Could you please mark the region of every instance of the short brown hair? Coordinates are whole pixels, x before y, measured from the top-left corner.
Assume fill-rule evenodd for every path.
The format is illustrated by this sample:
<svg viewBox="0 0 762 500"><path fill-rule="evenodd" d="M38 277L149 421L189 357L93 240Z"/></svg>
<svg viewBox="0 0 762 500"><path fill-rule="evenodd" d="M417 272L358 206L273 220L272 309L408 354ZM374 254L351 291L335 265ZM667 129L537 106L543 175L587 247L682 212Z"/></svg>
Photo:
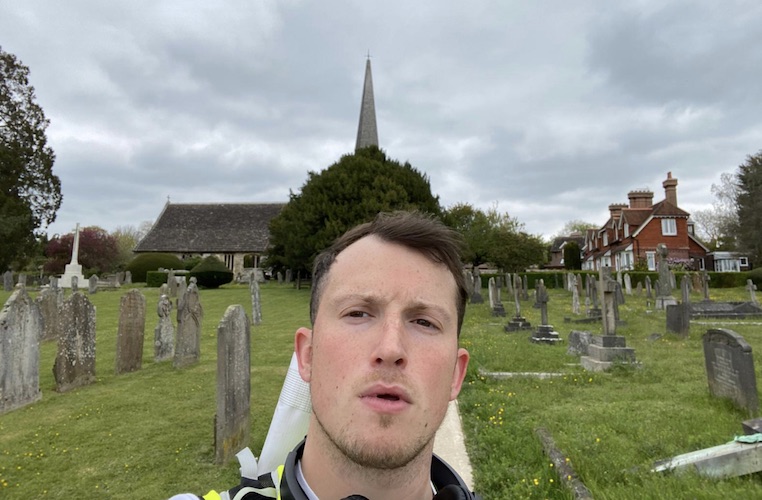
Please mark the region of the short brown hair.
<svg viewBox="0 0 762 500"><path fill-rule="evenodd" d="M384 241L401 245L420 252L434 262L443 263L454 277L457 289L456 303L457 311L457 331L460 336L468 296L461 258L461 250L463 243L461 235L434 218L419 212L398 211L389 213L379 213L373 221L359 225L349 230L336 240L332 245L317 256L314 262L312 276L312 286L310 306L310 319L314 326L325 280L337 256L350 245L367 236L375 235Z"/></svg>

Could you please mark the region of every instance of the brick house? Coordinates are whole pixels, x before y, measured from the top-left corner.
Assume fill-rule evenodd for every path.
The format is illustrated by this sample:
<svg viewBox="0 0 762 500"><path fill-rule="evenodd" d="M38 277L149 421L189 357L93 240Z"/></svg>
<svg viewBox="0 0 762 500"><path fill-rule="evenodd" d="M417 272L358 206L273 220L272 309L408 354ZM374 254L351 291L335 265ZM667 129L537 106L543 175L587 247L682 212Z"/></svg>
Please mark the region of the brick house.
<svg viewBox="0 0 762 500"><path fill-rule="evenodd" d="M679 208L677 198L677 180L669 172L663 184L665 199L655 204L653 202L653 192L646 190L633 190L628 193L629 204L617 203L609 205L610 217L601 228L587 230L583 250L583 269L598 270L602 266L609 266L614 270L631 270L639 260L646 263L649 270L657 270L657 244L664 243L669 250L669 259L681 263L693 270L704 269L708 250L695 236L693 223L689 218L690 214Z"/></svg>

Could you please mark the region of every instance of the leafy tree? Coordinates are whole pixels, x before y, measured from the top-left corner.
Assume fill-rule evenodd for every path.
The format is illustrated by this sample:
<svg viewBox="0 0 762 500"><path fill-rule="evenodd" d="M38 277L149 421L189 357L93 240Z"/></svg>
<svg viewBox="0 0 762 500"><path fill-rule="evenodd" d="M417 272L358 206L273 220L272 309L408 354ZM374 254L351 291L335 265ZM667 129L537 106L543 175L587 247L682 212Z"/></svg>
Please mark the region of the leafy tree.
<svg viewBox="0 0 762 500"><path fill-rule="evenodd" d="M574 233L580 233L584 235L587 229L594 229L600 227L598 225L578 219L574 219L567 222L563 227L558 235L559 236L568 236Z"/></svg>
<svg viewBox="0 0 762 500"><path fill-rule="evenodd" d="M388 158L384 152L373 145L347 155L320 173L310 172L299 194L291 193L289 202L280 213L270 224L270 244L265 265L280 269L290 268L295 271L310 272L313 258L337 237L356 224L369 221L379 212L406 209L415 209L437 215L441 213L437 197L432 195L428 178L408 163L402 164Z"/></svg>
<svg viewBox="0 0 762 500"><path fill-rule="evenodd" d="M80 229L78 261L89 274L101 274L114 271L119 261L119 251L116 239L101 228L96 226ZM52 274L60 274L64 272L66 266L71 260L73 246L74 234L70 233L62 236L53 238L48 244L44 252L48 259L44 267L45 272Z"/></svg>
<svg viewBox="0 0 762 500"><path fill-rule="evenodd" d="M737 206L738 225L737 236L740 249L748 254L753 263L762 262L762 150L755 155L748 156L745 163L739 166L737 174L738 185Z"/></svg>
<svg viewBox="0 0 762 500"><path fill-rule="evenodd" d="M738 228L738 213L737 200L739 192L738 180L735 174L722 172L719 184L712 184L711 189L714 199L711 209L697 210L692 213L691 217L696 224L697 236L703 241L707 243L708 247L714 250L735 250L737 245L736 240L736 235Z"/></svg>
<svg viewBox="0 0 762 500"><path fill-rule="evenodd" d="M119 269L124 269L133 257L133 249L146 234L150 230L152 223L145 221L137 228L131 225L123 226L119 226L110 234L116 241L118 252L118 259L116 265Z"/></svg>
<svg viewBox="0 0 762 500"><path fill-rule="evenodd" d="M568 270L580 270L582 262L581 253L581 249L579 245L576 241L567 241L564 245L563 249L564 259L564 268Z"/></svg>
<svg viewBox="0 0 762 500"><path fill-rule="evenodd" d="M42 225L46 226L54 221L62 200L60 180L52 171L55 156L51 147L47 145L46 129L49 123L42 109L35 101L35 92L28 79L29 69L13 56L0 48L0 270L15 264L19 268L35 247L35 233Z"/></svg>
<svg viewBox="0 0 762 500"><path fill-rule="evenodd" d="M463 254L466 260L475 266L489 262L506 271L519 271L545 262L546 251L545 244L541 238L522 232L523 224L506 213L501 214L495 206L484 212L464 203L460 203L449 208L443 218L445 223L462 234L466 244Z"/></svg>

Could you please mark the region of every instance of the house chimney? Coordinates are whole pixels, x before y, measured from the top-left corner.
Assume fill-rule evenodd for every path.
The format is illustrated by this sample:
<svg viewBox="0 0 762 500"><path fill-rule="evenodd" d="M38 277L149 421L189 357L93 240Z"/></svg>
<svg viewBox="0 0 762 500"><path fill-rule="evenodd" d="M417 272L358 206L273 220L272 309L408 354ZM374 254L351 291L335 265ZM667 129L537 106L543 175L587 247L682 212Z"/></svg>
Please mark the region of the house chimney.
<svg viewBox="0 0 762 500"><path fill-rule="evenodd" d="M621 217L622 209L627 208L627 204L616 203L614 204L610 204L608 208L609 208L610 214L611 219L616 221Z"/></svg>
<svg viewBox="0 0 762 500"><path fill-rule="evenodd" d="M652 207L653 203L653 192L647 190L633 190L628 193L629 204L629 208L634 209L644 208L647 209Z"/></svg>
<svg viewBox="0 0 762 500"><path fill-rule="evenodd" d="M668 172L667 179L663 182L663 186L665 191L665 200L677 208L677 196L676 189L678 182L676 178L673 179L671 172Z"/></svg>

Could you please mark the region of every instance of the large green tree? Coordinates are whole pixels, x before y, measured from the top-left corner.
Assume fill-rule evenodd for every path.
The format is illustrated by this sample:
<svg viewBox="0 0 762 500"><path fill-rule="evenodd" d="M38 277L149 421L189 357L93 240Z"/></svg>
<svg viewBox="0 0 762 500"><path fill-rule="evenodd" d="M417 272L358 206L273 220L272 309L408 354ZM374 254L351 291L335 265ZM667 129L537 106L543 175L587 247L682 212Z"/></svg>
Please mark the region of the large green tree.
<svg viewBox="0 0 762 500"><path fill-rule="evenodd" d="M546 260L546 244L540 237L524 233L522 222L506 213L500 213L495 206L485 212L466 203L460 203L448 208L443 217L445 223L462 234L465 242L464 259L475 266L484 263L490 263L507 272L522 271L531 266L543 264Z"/></svg>
<svg viewBox="0 0 762 500"><path fill-rule="evenodd" d="M736 202L738 219L737 238L739 248L748 254L754 266L759 266L762 261L762 150L756 154L748 156L745 163L739 166L737 174L737 183L738 189Z"/></svg>
<svg viewBox="0 0 762 500"><path fill-rule="evenodd" d="M319 173L309 172L307 180L299 193L291 193L289 202L270 225L270 247L267 253L266 265L279 269L287 268L296 271L309 272L315 256L348 229L359 223L369 221L378 213L384 211L415 209L439 216L441 211L437 197L432 195L428 178L409 164L389 159L384 152L374 145L344 156L340 160Z"/></svg>
<svg viewBox="0 0 762 500"><path fill-rule="evenodd" d="M29 70L13 55L3 51L0 46L0 269L23 265L35 248L35 232L54 221L62 200L60 180L52 171L55 156L51 147L47 144L46 129L49 123L42 109L35 101L35 92L29 81Z"/></svg>

